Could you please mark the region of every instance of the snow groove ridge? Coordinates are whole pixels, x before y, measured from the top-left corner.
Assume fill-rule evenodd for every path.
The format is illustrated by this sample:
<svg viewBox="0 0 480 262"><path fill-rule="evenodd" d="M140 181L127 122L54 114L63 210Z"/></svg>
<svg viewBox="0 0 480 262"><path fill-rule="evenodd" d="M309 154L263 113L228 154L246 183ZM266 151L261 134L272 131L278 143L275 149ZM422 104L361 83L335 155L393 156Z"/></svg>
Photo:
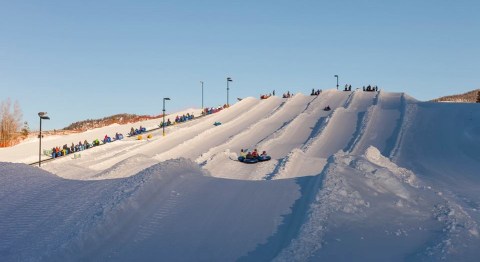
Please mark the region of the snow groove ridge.
<svg viewBox="0 0 480 262"><path fill-rule="evenodd" d="M306 223L310 220L311 212L311 206L318 201L318 193L323 191L327 169L331 169L331 165L327 164L317 176L297 178L297 183L300 187L301 195L295 202L291 208L291 213L283 217L284 223L278 227L276 233L269 238L265 243L258 246L255 250L240 258L239 261L308 261L299 257L297 252L302 252L306 250L300 246L295 245L299 242L299 236L305 231ZM321 215L315 218L316 225L324 225L327 220L329 212L327 209L324 209ZM311 245L321 245L321 242L308 241L308 251L311 251ZM325 227L316 228L314 226L310 229L314 229L316 234L317 230L324 231ZM329 162L333 163L333 156L329 158ZM311 255L309 254L303 258L307 258ZM320 236L317 234L312 237Z"/></svg>
<svg viewBox="0 0 480 262"><path fill-rule="evenodd" d="M282 173L287 172L288 166L294 163L294 159L298 159L298 155L303 154L307 154L310 149L318 143L324 132L323 131L327 128L329 123L335 116L339 110L344 110L348 108L352 104L353 98L355 95L355 91L350 93L348 97L343 106L338 108L334 109L332 113L325 117L321 117L317 122L314 127L309 137L304 144L300 149L294 150L287 155L279 164L280 168L278 168L278 173ZM271 173L268 178L271 179L274 177Z"/></svg>
<svg viewBox="0 0 480 262"><path fill-rule="evenodd" d="M358 144L362 139L373 115L374 115L378 107L379 100L382 93L379 91L375 96L373 100L373 104L369 107L365 114L361 115L361 117L359 120L360 124L361 125L357 126L357 130L353 136L352 141L344 150L346 152L352 153L356 148Z"/></svg>
<svg viewBox="0 0 480 262"><path fill-rule="evenodd" d="M304 110L297 116L291 120L287 122L284 123L281 128L278 129L269 136L270 140L263 139L261 142L263 143L259 143L258 142L257 147L269 147L270 144L274 143L280 139L282 138L288 128L294 124L294 122L301 121L300 119L301 119L306 115L317 112L318 110L317 111L315 107L309 108L311 107L313 102L317 100L317 98L321 95L317 96L309 102Z"/></svg>
<svg viewBox="0 0 480 262"><path fill-rule="evenodd" d="M408 104L405 97L405 93L402 93L401 100L401 113L399 121L399 125L395 131L396 141L394 146L391 151L387 154L391 160L395 162L395 160L401 148L401 146L405 134L410 127L415 117L415 114L417 110L417 104Z"/></svg>
<svg viewBox="0 0 480 262"><path fill-rule="evenodd" d="M321 248L323 244L322 240L326 232L328 219L330 214L335 211L335 203L332 204L332 200L336 202L340 201L337 195L343 185L343 180L333 179L336 167L335 162L335 155L332 155L328 160L323 170L319 175L319 183L311 190L308 191L309 195L306 200L309 202L304 205L309 207L305 212L305 220L294 236L290 240L289 245L282 249L272 261L278 262L299 261L307 261L313 255L315 251Z"/></svg>
<svg viewBox="0 0 480 262"><path fill-rule="evenodd" d="M265 147L266 144L272 139L272 135L274 138L281 135L285 130L291 124L298 119L301 118L302 115L309 114L310 108L312 104L318 97L319 96L315 96L310 102L308 102L306 106L299 115L288 121L283 124L280 128L276 130L268 136L259 141L255 146L259 148L260 147Z"/></svg>
<svg viewBox="0 0 480 262"><path fill-rule="evenodd" d="M310 148L314 146L323 135L325 133L323 132L328 126L329 122L337 115L339 110L347 110L352 103L354 99L356 91L355 91L348 95L349 96L343 106L335 109L330 115L323 119L320 119L318 123L318 129L317 126L314 128L314 132L316 129L316 133L312 132L312 134L301 149L302 153L307 153Z"/></svg>
<svg viewBox="0 0 480 262"><path fill-rule="evenodd" d="M349 107L353 101L356 93L357 93L356 89L355 91L351 92L348 97L343 106L345 109L349 108Z"/></svg>

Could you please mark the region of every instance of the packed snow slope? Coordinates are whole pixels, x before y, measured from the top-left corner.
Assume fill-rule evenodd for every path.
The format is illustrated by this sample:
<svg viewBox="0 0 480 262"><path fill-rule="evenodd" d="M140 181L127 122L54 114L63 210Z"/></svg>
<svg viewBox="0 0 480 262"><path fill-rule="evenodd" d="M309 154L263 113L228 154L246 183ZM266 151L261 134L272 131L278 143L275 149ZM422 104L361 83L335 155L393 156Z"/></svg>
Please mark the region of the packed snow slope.
<svg viewBox="0 0 480 262"><path fill-rule="evenodd" d="M152 131L149 139L128 138L81 152L81 158L65 157L42 164L42 168L27 166L38 158L38 141L33 140L0 151L0 261L332 261L477 261L480 254L480 106L476 104L449 104L421 102L401 93L326 90L318 96L296 95L288 99L273 97L263 100L247 98L218 113L166 128L166 137L161 130ZM78 134L45 138L42 143L45 148L111 136L116 132L126 133L131 126L115 125ZM250 165L236 161L240 149L256 149L269 153L273 160ZM151 120L134 126L156 127L161 121ZM325 112L327 104L333 109Z"/></svg>

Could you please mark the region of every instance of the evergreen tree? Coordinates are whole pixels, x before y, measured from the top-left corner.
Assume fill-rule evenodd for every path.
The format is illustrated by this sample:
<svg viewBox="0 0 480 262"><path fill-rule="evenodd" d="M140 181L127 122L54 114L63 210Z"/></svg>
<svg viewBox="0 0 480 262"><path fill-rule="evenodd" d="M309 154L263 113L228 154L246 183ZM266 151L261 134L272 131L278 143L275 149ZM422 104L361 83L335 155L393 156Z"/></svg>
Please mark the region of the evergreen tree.
<svg viewBox="0 0 480 262"><path fill-rule="evenodd" d="M24 125L22 129L22 134L25 138L26 137L29 135L30 131L29 126L27 120L26 122L25 120Z"/></svg>

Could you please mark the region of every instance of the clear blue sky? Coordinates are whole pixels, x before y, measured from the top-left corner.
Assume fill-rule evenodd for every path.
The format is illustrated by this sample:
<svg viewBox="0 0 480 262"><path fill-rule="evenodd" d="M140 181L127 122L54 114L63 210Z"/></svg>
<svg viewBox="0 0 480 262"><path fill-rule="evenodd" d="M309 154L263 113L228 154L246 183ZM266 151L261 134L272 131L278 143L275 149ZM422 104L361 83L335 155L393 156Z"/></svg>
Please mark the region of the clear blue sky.
<svg viewBox="0 0 480 262"><path fill-rule="evenodd" d="M131 0L83 1L12 1L0 0L0 101L9 98L19 101L24 113L24 118L34 130L38 127L38 111L47 111L52 119L44 125L46 129L61 128L73 122L90 118L98 118L118 113L160 114L162 109L162 97L169 97L167 112L201 106L201 81L205 82L204 102L207 107L226 103L226 77L233 77L230 89L230 102L236 101L236 97L257 96L276 90L277 95L287 91L309 93L312 88L323 89L336 88L335 74L340 75L340 86L348 83L355 87L372 84L391 92L405 92L422 101L449 94L464 92L480 87L480 3L476 1L387 1L383 0L339 1L249 1L183 1L179 0L135 1Z"/></svg>

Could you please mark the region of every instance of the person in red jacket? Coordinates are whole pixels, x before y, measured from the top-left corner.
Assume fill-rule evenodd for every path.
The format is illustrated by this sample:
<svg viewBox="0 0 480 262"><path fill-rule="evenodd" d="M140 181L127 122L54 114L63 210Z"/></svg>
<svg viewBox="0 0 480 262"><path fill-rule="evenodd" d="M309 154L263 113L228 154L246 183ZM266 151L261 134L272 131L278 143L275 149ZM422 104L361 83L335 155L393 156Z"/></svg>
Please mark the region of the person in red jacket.
<svg viewBox="0 0 480 262"><path fill-rule="evenodd" d="M252 151L252 155L254 158L258 157L258 153L257 149L254 149L253 153Z"/></svg>

